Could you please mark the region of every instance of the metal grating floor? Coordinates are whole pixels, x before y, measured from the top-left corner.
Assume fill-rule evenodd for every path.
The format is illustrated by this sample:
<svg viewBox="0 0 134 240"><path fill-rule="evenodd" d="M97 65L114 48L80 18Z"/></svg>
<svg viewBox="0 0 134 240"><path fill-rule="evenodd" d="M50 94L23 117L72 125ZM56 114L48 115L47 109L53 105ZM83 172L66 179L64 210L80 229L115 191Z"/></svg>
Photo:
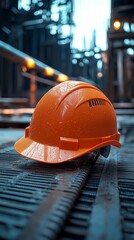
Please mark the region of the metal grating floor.
<svg viewBox="0 0 134 240"><path fill-rule="evenodd" d="M23 239L27 240L46 239L69 240L108 239L120 240L121 239L129 240L134 239L134 163L133 159L134 153L134 129L125 132L125 136L124 144L120 151L116 152L114 147L108 159L100 157L95 164L93 155L92 161L85 161L81 158L71 163L63 164L57 166L41 164L34 161L23 158L14 151L11 143L8 145L5 144L0 146L0 239L4 239L19 240Z"/></svg>

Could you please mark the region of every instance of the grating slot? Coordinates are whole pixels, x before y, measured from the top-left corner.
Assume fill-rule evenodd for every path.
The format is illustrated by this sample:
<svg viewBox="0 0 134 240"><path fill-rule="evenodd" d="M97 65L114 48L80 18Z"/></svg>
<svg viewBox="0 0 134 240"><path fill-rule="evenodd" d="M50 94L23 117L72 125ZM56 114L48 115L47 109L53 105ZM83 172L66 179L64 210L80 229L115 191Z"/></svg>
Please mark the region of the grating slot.
<svg viewBox="0 0 134 240"><path fill-rule="evenodd" d="M5 200L1 200L0 203L0 205L8 208L9 206L9 208L18 209L25 211L28 211L33 212L35 209L35 205L37 206L36 202L35 204L32 204L29 202L29 205L25 203L26 204L15 201L13 202L14 201L10 201L3 199Z"/></svg>
<svg viewBox="0 0 134 240"><path fill-rule="evenodd" d="M18 217L16 218L25 216L27 217L30 216L30 213L26 211L24 211L17 209L9 208L0 206L0 213L7 215L7 217L14 216Z"/></svg>
<svg viewBox="0 0 134 240"><path fill-rule="evenodd" d="M16 218L16 216L12 216L12 218L9 218L7 213L7 215L3 214L0 214L0 224L2 221L3 224L10 225L14 225L16 227L23 227L26 221L26 218L25 217L21 217L20 219L20 217Z"/></svg>

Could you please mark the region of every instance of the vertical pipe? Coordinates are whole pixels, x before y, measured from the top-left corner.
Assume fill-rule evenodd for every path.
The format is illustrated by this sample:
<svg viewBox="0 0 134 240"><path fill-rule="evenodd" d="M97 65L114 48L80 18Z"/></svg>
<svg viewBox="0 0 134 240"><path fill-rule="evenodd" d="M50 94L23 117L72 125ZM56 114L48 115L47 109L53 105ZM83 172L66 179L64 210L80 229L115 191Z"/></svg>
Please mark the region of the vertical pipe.
<svg viewBox="0 0 134 240"><path fill-rule="evenodd" d="M120 48L117 52L117 78L119 89L119 98L120 102L124 101L124 84L123 69L123 52Z"/></svg>
<svg viewBox="0 0 134 240"><path fill-rule="evenodd" d="M36 73L34 70L31 72L30 85L30 105L31 107L35 107L36 103L36 93L37 89L36 80Z"/></svg>

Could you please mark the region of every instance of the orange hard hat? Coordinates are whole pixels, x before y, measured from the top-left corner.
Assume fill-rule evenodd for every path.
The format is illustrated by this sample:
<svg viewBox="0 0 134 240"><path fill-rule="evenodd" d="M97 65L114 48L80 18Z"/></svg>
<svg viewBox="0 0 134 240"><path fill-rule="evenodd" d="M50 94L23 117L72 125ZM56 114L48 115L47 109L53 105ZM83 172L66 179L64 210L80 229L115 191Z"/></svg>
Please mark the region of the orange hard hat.
<svg viewBox="0 0 134 240"><path fill-rule="evenodd" d="M113 145L117 147L122 146L119 142L120 134L117 130L116 115L113 106L107 97L97 88L87 83L78 81L73 81L69 80L54 87L43 96L36 107L31 120L30 126L25 129L25 136L23 137L15 143L15 150L26 157L39 161L47 163L58 163L73 159L84 154L106 146Z"/></svg>

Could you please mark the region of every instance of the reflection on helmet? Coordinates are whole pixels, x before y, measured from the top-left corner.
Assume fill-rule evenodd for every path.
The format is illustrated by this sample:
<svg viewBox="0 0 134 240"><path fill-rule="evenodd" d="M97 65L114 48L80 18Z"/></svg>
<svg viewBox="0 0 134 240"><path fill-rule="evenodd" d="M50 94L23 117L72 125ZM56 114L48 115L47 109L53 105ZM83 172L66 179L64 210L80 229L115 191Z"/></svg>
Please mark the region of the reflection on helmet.
<svg viewBox="0 0 134 240"><path fill-rule="evenodd" d="M71 81L71 80L62 83L54 87L44 95L37 105L33 114L31 121L30 126L25 129L25 136L23 137L15 143L15 149L22 155L35 160L47 163L58 163L73 159L83 155L85 153L93 151L97 149L101 149L100 153L105 156L109 154L104 154L104 150L110 148L105 148L106 146L113 145L117 147L122 146L119 142L120 135L117 130L116 115L113 106L107 97L97 88L87 83L76 81Z"/></svg>

